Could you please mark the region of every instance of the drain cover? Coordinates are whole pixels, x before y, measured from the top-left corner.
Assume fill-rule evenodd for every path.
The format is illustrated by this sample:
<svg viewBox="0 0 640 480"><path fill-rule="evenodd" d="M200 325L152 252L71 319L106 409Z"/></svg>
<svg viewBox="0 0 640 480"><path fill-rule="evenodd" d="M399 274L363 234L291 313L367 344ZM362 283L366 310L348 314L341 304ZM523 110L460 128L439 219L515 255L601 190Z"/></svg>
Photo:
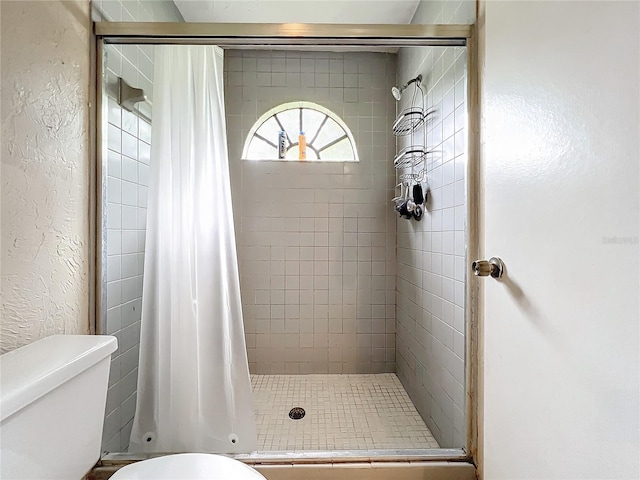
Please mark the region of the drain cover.
<svg viewBox="0 0 640 480"><path fill-rule="evenodd" d="M305 410L301 407L293 407L289 413L289 417L294 420L297 420L302 419L305 415Z"/></svg>

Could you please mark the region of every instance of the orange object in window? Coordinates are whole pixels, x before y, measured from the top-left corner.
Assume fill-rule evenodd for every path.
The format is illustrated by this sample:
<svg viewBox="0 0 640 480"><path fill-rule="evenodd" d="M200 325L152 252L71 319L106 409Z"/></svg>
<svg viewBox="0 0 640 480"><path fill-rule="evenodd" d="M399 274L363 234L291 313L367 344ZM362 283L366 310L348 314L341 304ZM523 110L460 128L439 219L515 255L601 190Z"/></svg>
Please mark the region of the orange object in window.
<svg viewBox="0 0 640 480"><path fill-rule="evenodd" d="M306 139L305 135L303 131L301 131L299 137L299 160L306 160Z"/></svg>

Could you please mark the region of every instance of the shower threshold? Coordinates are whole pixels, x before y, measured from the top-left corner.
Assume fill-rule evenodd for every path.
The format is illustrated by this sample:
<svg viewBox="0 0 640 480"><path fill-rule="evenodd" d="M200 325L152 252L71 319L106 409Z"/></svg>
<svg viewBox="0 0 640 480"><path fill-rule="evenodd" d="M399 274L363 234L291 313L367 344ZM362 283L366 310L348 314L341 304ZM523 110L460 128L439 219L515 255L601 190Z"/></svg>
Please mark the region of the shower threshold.
<svg viewBox="0 0 640 480"><path fill-rule="evenodd" d="M224 454L224 456L236 459L250 465L280 465L303 464L330 464L345 463L352 464L377 462L381 463L418 462L435 462L439 461L467 463L471 461L469 455L461 448L435 448L431 449L383 450L362 450L287 452L254 452L247 454ZM106 453L99 462L99 466L110 466L115 465L120 466L134 462L172 454L172 453L125 453Z"/></svg>
<svg viewBox="0 0 640 480"><path fill-rule="evenodd" d="M360 450L285 452L254 452L250 454L244 454L230 455L234 458L250 465L263 464L306 464L329 463L351 463L390 462L417 462L434 461L469 462L469 457L463 449L435 448L431 449L389 450Z"/></svg>
<svg viewBox="0 0 640 480"><path fill-rule="evenodd" d="M343 451L275 452L267 452L238 455L226 455L249 465L270 479L314 479L351 480L355 474L359 478L375 478L381 480L395 480L399 478L430 480L473 480L477 478L474 464L463 449L439 449L415 450ZM120 453L105 455L84 480L108 480L119 468L137 461L160 456L165 454L135 454Z"/></svg>
<svg viewBox="0 0 640 480"><path fill-rule="evenodd" d="M470 455L462 448L441 448L418 413L395 374L319 374L297 375L251 375L258 434L258 451L246 454L229 454L229 456L250 465L335 464L353 464L403 462L470 462ZM163 453L146 454L114 453L102 457L102 465L115 465L158 456ZM298 421L288 415L294 407L302 407L306 414Z"/></svg>

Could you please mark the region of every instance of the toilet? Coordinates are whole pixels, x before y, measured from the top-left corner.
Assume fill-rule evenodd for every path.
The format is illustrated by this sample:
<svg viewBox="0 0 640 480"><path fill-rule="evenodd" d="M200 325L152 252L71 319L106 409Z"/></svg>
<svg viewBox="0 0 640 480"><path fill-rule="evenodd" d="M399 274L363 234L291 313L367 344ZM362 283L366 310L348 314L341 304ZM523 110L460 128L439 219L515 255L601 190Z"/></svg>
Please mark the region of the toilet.
<svg viewBox="0 0 640 480"><path fill-rule="evenodd" d="M0 479L53 479L79 480L93 467L100 457L101 440L111 355L117 348L117 339L111 336L69 335L59 335L45 338L0 356L0 468Z"/></svg>
<svg viewBox="0 0 640 480"><path fill-rule="evenodd" d="M111 336L81 335L57 335L45 338L0 356L0 478L15 480L81 480L99 460L111 356L117 348L117 339ZM115 480L154 479L219 479L250 480L265 479L259 473L241 462L223 456L208 454L188 453L159 457L135 463L122 468L111 477Z"/></svg>
<svg viewBox="0 0 640 480"><path fill-rule="evenodd" d="M216 454L186 453L163 456L130 464L120 469L112 476L109 480L174 480L181 479L198 480L202 479L215 480L237 479L248 480L265 480L265 477L250 467L236 460Z"/></svg>

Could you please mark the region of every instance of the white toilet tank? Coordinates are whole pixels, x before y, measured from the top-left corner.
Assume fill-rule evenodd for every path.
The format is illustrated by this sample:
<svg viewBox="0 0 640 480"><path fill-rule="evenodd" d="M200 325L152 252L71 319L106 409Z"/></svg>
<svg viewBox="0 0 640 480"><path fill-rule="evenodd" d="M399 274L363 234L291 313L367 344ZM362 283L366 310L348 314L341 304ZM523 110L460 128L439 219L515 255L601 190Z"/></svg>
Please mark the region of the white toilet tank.
<svg viewBox="0 0 640 480"><path fill-rule="evenodd" d="M22 479L36 480L41 479L80 480L99 459L111 355L117 348L117 339L111 336L79 335L60 335L48 337L0 356L0 479Z"/></svg>

